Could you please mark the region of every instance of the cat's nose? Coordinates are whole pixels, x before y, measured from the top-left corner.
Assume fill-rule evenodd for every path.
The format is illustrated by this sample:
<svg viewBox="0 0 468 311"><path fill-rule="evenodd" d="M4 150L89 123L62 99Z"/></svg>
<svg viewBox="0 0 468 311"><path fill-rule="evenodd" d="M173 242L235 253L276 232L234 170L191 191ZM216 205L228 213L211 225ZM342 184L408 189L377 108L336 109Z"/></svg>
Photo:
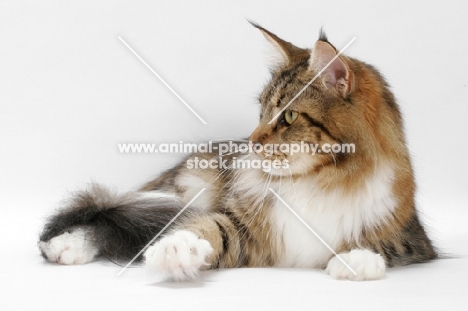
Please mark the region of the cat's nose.
<svg viewBox="0 0 468 311"><path fill-rule="evenodd" d="M249 138L249 141L253 144L264 144L264 142L268 136L268 134L263 131L256 129L251 135Z"/></svg>

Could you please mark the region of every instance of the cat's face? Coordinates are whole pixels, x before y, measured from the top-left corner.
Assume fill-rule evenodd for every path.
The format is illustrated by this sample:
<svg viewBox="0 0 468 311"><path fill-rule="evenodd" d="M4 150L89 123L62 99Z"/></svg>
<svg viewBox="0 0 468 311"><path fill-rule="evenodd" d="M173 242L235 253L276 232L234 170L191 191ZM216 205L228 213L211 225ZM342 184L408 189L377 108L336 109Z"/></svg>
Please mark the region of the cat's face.
<svg viewBox="0 0 468 311"><path fill-rule="evenodd" d="M273 72L272 78L261 94L259 99L261 106L260 121L258 126L250 136L250 141L264 146L256 152L256 156L262 159L287 161L287 168L272 169L271 174L284 176L306 174L320 167L331 165L336 165L346 157L343 145L352 143L359 131L360 115L349 99L349 95L352 91L353 75L346 63L346 59L337 59L307 88L303 89L316 75L336 54L336 49L324 40L319 40L311 51L292 47L285 42L265 30L261 29L270 41L274 41L285 56L284 62ZM302 91L301 95L294 99Z"/></svg>

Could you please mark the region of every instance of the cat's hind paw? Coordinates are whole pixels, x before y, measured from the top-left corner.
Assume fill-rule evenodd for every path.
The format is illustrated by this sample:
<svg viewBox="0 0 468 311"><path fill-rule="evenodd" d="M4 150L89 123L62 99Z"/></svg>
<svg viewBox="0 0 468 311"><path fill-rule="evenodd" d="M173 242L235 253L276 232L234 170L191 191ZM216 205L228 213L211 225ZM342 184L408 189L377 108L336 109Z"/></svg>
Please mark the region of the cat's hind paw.
<svg viewBox="0 0 468 311"><path fill-rule="evenodd" d="M205 260L213 251L213 249L208 241L197 237L194 233L186 230L180 230L171 235L165 237L147 249L144 255L145 259L145 264L148 269L167 275L173 280L178 281L187 281L196 277L201 267L207 264Z"/></svg>
<svg viewBox="0 0 468 311"><path fill-rule="evenodd" d="M42 241L38 242L38 246L42 254L48 261L65 265L84 264L93 260L98 254L98 250L90 239L85 229L81 228L77 228L70 232L65 232L47 241Z"/></svg>
<svg viewBox="0 0 468 311"><path fill-rule="evenodd" d="M338 255L357 273L356 275L336 257L331 258L325 270L328 274L337 279L346 279L355 281L374 280L380 279L384 277L386 268L384 259L378 254L366 249L354 249L349 252L340 254Z"/></svg>

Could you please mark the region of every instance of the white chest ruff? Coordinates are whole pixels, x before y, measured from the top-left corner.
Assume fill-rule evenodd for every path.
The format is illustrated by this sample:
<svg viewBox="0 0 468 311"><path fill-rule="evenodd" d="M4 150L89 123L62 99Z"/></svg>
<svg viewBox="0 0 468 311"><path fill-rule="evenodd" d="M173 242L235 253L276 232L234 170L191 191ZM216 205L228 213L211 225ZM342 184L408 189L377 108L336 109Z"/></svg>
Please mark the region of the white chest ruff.
<svg viewBox="0 0 468 311"><path fill-rule="evenodd" d="M338 189L331 193L326 194L316 187L312 181L293 184L286 179L280 184L272 184L271 186L296 213L335 251L345 241L358 241L363 228L373 228L386 221L395 208L396 203L392 193L393 175L393 169L387 165L381 165L368 179L362 188L352 194L347 194L343 191ZM272 210L270 220L279 241L283 246L283 255L279 263L280 266L289 267L323 267L332 255L332 253L283 203L278 200Z"/></svg>

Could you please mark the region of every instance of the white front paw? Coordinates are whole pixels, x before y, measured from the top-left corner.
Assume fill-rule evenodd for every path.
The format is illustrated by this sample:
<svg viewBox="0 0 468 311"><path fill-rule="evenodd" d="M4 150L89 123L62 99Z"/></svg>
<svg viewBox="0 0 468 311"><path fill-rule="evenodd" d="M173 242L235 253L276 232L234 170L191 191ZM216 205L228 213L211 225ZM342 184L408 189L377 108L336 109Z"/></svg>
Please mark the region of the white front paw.
<svg viewBox="0 0 468 311"><path fill-rule="evenodd" d="M342 262L336 256L331 259L330 260L325 271L334 278L341 279L345 279L357 281L370 280L374 280L383 278L386 268L384 260L381 256L366 249L354 249L347 253L338 254L357 274L356 275Z"/></svg>
<svg viewBox="0 0 468 311"><path fill-rule="evenodd" d="M37 244L48 261L66 265L83 264L90 262L98 255L99 251L87 235L86 231L80 227L70 232L65 232L62 234L54 237L48 241L41 241Z"/></svg>
<svg viewBox="0 0 468 311"><path fill-rule="evenodd" d="M202 265L206 265L205 258L212 253L213 249L208 241L197 237L194 233L184 230L180 230L171 235L165 237L147 249L144 255L146 267L154 271L160 272L169 276L174 280L179 281L186 281L194 278L198 273Z"/></svg>

